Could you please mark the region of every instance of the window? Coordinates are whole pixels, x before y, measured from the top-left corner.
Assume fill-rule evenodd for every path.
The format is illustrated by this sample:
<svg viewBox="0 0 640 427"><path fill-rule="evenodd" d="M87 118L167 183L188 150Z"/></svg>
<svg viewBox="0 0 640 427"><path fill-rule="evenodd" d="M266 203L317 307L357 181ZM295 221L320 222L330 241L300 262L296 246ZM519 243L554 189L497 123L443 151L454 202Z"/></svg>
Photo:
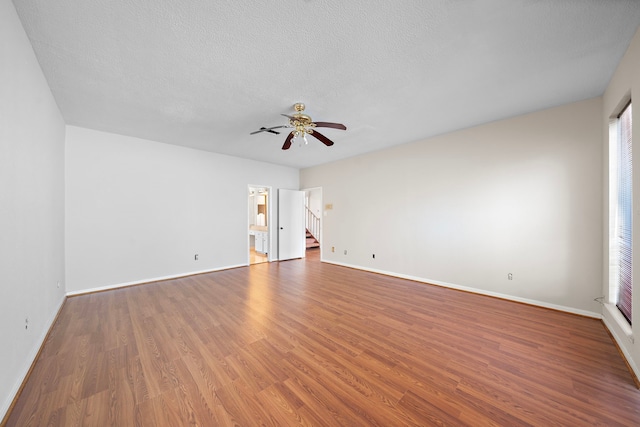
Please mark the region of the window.
<svg viewBox="0 0 640 427"><path fill-rule="evenodd" d="M632 290L633 286L632 257L633 253L632 242L632 214L633 210L632 197L632 107L630 102L612 123L611 168L612 191L611 208L611 217L613 221L611 229L611 247L613 279L613 294L617 307L631 325L632 313Z"/></svg>

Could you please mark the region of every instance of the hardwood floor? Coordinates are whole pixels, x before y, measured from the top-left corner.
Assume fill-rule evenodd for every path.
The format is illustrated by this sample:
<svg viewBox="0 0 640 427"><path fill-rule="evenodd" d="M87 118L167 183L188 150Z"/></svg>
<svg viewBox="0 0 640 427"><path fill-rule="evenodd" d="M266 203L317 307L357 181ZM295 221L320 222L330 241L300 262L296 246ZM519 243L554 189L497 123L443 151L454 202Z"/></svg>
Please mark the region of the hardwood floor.
<svg viewBox="0 0 640 427"><path fill-rule="evenodd" d="M319 426L444 426L581 426L585 425L640 426L640 395L625 364L600 321L593 319L321 263L312 252L306 259L264 264L75 297L68 299L7 422L7 426L133 426L137 425L266 426L314 425Z"/></svg>
<svg viewBox="0 0 640 427"><path fill-rule="evenodd" d="M250 248L249 258L250 262L249 260L250 265L268 262L268 255L257 252L256 252L254 248Z"/></svg>

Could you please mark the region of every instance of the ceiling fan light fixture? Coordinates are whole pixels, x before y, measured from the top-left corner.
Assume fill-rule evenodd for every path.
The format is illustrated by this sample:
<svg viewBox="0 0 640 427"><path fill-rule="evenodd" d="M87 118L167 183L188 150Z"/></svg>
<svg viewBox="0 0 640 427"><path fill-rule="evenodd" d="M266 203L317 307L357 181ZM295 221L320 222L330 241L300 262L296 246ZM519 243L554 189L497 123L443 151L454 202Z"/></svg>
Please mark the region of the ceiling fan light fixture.
<svg viewBox="0 0 640 427"><path fill-rule="evenodd" d="M293 141L298 143L298 146L307 145L308 141L306 137L306 132L303 128L302 130L298 130L294 131L294 134Z"/></svg>

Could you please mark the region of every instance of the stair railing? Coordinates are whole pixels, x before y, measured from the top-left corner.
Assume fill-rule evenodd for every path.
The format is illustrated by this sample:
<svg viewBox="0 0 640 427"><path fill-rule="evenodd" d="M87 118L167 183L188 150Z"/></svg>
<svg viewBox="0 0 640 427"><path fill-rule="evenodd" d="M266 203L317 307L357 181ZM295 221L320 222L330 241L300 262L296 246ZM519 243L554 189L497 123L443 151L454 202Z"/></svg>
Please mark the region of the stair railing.
<svg viewBox="0 0 640 427"><path fill-rule="evenodd" d="M305 206L306 212L306 228L315 239L320 243L320 218L315 215L309 208Z"/></svg>

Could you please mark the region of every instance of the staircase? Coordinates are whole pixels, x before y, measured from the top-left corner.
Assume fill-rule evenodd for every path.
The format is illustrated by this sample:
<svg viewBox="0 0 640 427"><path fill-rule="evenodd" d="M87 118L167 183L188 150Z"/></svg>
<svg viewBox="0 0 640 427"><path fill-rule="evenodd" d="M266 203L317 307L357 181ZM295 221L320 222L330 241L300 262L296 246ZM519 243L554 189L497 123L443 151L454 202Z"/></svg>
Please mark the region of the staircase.
<svg viewBox="0 0 640 427"><path fill-rule="evenodd" d="M309 250L307 249L319 248L320 244L317 239L313 236L309 230L307 228L306 233L306 249Z"/></svg>
<svg viewBox="0 0 640 427"><path fill-rule="evenodd" d="M310 210L308 206L305 206L306 212L305 224L306 226L306 249L320 248L319 238L320 234L320 219Z"/></svg>

